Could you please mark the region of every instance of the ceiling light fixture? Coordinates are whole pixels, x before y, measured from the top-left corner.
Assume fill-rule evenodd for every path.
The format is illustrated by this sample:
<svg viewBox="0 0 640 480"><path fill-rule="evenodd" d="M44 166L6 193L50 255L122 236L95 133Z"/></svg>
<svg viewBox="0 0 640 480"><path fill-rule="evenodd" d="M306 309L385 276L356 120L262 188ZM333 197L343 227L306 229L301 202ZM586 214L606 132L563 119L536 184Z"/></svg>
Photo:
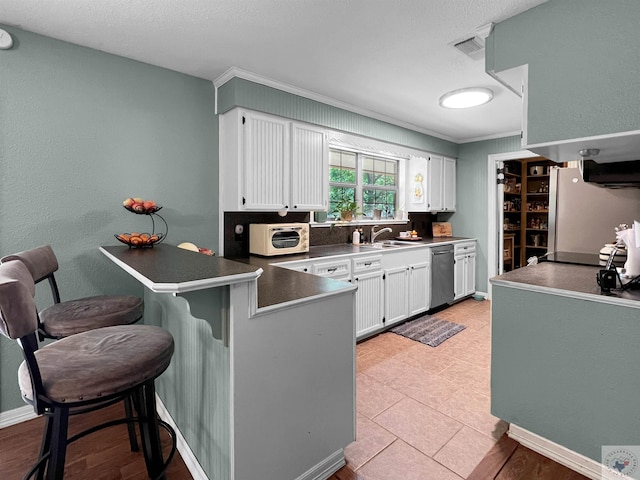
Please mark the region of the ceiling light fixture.
<svg viewBox="0 0 640 480"><path fill-rule="evenodd" d="M439 103L442 108L458 109L467 108L478 106L487 103L493 99L493 91L487 88L477 87L472 88L465 88L452 91L445 94L440 98Z"/></svg>

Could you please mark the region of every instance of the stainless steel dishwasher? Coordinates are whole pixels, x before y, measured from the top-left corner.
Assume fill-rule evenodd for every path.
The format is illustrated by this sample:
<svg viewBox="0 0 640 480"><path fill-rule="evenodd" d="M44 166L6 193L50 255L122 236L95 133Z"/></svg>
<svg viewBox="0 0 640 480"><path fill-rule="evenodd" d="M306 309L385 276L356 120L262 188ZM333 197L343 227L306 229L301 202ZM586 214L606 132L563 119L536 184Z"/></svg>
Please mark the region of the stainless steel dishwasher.
<svg viewBox="0 0 640 480"><path fill-rule="evenodd" d="M453 245L445 245L431 247L431 298L430 309L446 304L450 304L454 298L454 249Z"/></svg>

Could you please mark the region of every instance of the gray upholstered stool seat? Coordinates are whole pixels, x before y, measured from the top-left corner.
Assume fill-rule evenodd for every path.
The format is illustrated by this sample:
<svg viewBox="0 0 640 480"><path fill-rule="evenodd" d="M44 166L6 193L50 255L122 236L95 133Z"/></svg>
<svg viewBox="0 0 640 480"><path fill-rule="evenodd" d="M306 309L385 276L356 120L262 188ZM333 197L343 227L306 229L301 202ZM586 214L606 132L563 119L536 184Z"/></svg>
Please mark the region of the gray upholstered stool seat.
<svg viewBox="0 0 640 480"><path fill-rule="evenodd" d="M92 329L116 325L125 325L135 323L142 317L144 310L144 301L139 297L128 295L102 295L82 298L53 304L39 312L41 327L50 337L61 338L87 331Z"/></svg>
<svg viewBox="0 0 640 480"><path fill-rule="evenodd" d="M168 367L173 353L173 340L170 333L158 327L138 325L108 327L92 330L65 338L41 348L34 353L38 364L46 397L55 403L70 403L105 398L156 377ZM26 400L33 401L32 384L26 361L19 367L19 383L22 393Z"/></svg>

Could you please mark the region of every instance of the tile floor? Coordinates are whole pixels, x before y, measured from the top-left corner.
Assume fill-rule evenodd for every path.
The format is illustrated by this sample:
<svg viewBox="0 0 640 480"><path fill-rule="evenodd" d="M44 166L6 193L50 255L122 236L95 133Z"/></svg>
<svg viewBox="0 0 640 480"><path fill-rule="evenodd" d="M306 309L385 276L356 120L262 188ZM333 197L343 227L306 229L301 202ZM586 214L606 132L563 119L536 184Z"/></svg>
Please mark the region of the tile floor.
<svg viewBox="0 0 640 480"><path fill-rule="evenodd" d="M437 313L438 317L466 325L466 329L438 346L433 348L388 332L369 339L357 345L357 389L356 393L357 413L357 440L346 448L347 465L335 475L340 478L356 478L360 480L464 480L507 429L508 424L490 415L490 302L468 299Z"/></svg>

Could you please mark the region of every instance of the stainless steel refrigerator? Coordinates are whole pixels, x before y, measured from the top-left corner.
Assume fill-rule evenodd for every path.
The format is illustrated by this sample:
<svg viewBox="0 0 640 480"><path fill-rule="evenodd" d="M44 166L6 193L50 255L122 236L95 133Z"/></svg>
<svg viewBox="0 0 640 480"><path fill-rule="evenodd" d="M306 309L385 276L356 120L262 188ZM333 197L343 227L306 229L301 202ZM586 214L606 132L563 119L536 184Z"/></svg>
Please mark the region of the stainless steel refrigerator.
<svg viewBox="0 0 640 480"><path fill-rule="evenodd" d="M622 223L633 225L634 220L640 220L640 188L607 188L584 182L579 168L553 168L550 173L549 224L548 252L564 252L598 254L605 244L616 243L615 227Z"/></svg>

